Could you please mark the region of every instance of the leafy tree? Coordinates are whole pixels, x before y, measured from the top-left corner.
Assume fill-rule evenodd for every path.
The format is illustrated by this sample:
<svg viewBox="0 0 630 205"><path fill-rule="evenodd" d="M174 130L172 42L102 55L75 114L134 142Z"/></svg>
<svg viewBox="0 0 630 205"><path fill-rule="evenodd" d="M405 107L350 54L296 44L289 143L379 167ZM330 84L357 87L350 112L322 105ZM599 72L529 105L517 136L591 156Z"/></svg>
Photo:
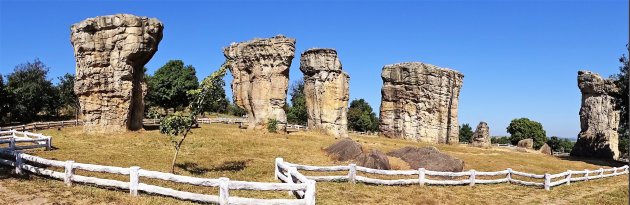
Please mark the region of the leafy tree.
<svg viewBox="0 0 630 205"><path fill-rule="evenodd" d="M203 106L203 111L207 112L226 113L228 108L229 102L226 97L225 90L224 91L225 81L221 78L217 78L210 81L209 83L212 83L212 86L208 88L213 90L208 91L209 95L206 97L208 98Z"/></svg>
<svg viewBox="0 0 630 205"><path fill-rule="evenodd" d="M507 128L507 132L511 134L510 139L513 145L518 144L518 141L525 139L532 138L534 142L534 148L537 149L541 147L547 141L546 132L543 128L542 124L538 122L529 120L528 118L520 118L516 119L513 119Z"/></svg>
<svg viewBox="0 0 630 205"><path fill-rule="evenodd" d="M55 96L53 95L55 92L51 81L47 79L47 76L49 68L37 58L32 62L28 62L18 65L14 68L14 72L8 75L8 79L7 88L14 96L15 103L11 113L12 116L18 116L21 122L29 122L36 119L38 113L45 110Z"/></svg>
<svg viewBox="0 0 630 205"><path fill-rule="evenodd" d="M460 125L459 136L459 141L462 142L471 142L471 139L473 135L473 133L472 129L469 124L466 123L461 126Z"/></svg>
<svg viewBox="0 0 630 205"><path fill-rule="evenodd" d="M75 76L72 74L67 73L63 76L58 78L59 82L57 86L59 93L59 99L62 106L72 108L77 119L78 119L80 106L78 98L74 91L74 86Z"/></svg>
<svg viewBox="0 0 630 205"><path fill-rule="evenodd" d="M619 62L622 64L619 68L619 73L612 76L611 77L615 78L617 86L620 88L620 94L621 95L617 96L618 100L618 105L621 111L620 122L618 131L620 136L619 137L619 149L621 153L628 153L628 143L630 134L630 130L628 127L628 120L629 100L628 102L630 96L628 88L629 78L629 67L630 67L628 58L623 55L619 58Z"/></svg>
<svg viewBox="0 0 630 205"><path fill-rule="evenodd" d="M175 166L178 155L182 145L190 132L192 127L197 125L197 116L203 112L204 106L208 100L217 100L216 98L212 98L215 94L210 92L217 90L213 87L218 78L223 78L227 71L227 66L224 64L221 68L210 75L203 80L199 88L186 92L192 99L189 105L190 114L188 116L178 115L169 116L160 122L160 132L169 136L175 150L175 151L171 166L171 173L175 173Z"/></svg>
<svg viewBox="0 0 630 205"><path fill-rule="evenodd" d="M348 119L348 128L352 130L359 131L377 131L379 123L378 119L373 111L371 106L363 99L354 99L350 104L347 117Z"/></svg>
<svg viewBox="0 0 630 205"><path fill-rule="evenodd" d="M247 114L246 110L245 110L237 105L233 103L229 103L229 100L226 99L228 102L227 114L240 117Z"/></svg>
<svg viewBox="0 0 630 205"><path fill-rule="evenodd" d="M7 89L5 83L4 85L4 80L1 74L0 75L0 124L4 124L6 122L10 120L7 119L7 114L10 113L13 97L9 91Z"/></svg>
<svg viewBox="0 0 630 205"><path fill-rule="evenodd" d="M199 84L196 75L195 68L191 65L184 66L184 62L180 60L170 60L163 66L157 70L153 76L149 76L148 81L148 90L147 99L152 103L165 109L183 107L189 105L190 101L187 91L197 89Z"/></svg>
<svg viewBox="0 0 630 205"><path fill-rule="evenodd" d="M509 137L507 136L495 136L491 137L491 143L494 144L510 144L511 142Z"/></svg>
<svg viewBox="0 0 630 205"><path fill-rule="evenodd" d="M292 124L296 124L303 125L307 124L308 118L305 96L304 91L304 80L298 80L292 85L291 90L291 105L288 109L287 114L287 121Z"/></svg>

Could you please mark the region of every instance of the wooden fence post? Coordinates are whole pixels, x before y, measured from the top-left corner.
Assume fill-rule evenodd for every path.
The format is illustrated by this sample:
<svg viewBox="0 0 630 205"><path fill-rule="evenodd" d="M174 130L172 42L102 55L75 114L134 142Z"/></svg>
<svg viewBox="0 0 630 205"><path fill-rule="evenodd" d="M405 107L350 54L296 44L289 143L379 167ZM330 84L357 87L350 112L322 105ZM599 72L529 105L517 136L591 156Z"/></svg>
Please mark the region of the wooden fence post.
<svg viewBox="0 0 630 205"><path fill-rule="evenodd" d="M64 168L65 166L64 174L65 172L64 181L65 185L68 187L72 186L72 181L73 169L73 165L74 161L67 161L66 160Z"/></svg>
<svg viewBox="0 0 630 205"><path fill-rule="evenodd" d="M475 184L475 179L476 171L473 169L471 169L470 172L470 179L469 177L470 182L470 186L474 186Z"/></svg>
<svg viewBox="0 0 630 205"><path fill-rule="evenodd" d="M9 150L11 151L15 150L16 146L15 138L11 138L9 144Z"/></svg>
<svg viewBox="0 0 630 205"><path fill-rule="evenodd" d="M136 166L133 166L129 168L130 174L129 173L130 179L129 189L131 197L132 196L137 196L138 194L139 176L139 171L140 167Z"/></svg>
<svg viewBox="0 0 630 205"><path fill-rule="evenodd" d="M50 129L50 122L47 122L47 128L45 129Z"/></svg>
<svg viewBox="0 0 630 205"><path fill-rule="evenodd" d="M283 158L276 158L275 161L275 165L274 170L275 178L278 180L280 180L280 170L279 165L283 163Z"/></svg>
<svg viewBox="0 0 630 205"><path fill-rule="evenodd" d="M425 184L425 168L420 168L418 169L419 175L419 182L420 186L424 186Z"/></svg>
<svg viewBox="0 0 630 205"><path fill-rule="evenodd" d="M22 130L24 133L25 129L25 125L22 125Z"/></svg>
<svg viewBox="0 0 630 205"><path fill-rule="evenodd" d="M348 180L349 182L354 184L355 182L356 184L355 176L356 178L356 164L349 164L349 175L348 173L349 180Z"/></svg>
<svg viewBox="0 0 630 205"><path fill-rule="evenodd" d="M52 150L52 137L48 136L46 140L46 150Z"/></svg>
<svg viewBox="0 0 630 205"><path fill-rule="evenodd" d="M600 178L603 178L604 170L603 168L600 168L599 173Z"/></svg>
<svg viewBox="0 0 630 205"><path fill-rule="evenodd" d="M14 151L15 157L15 174L20 175L22 175L22 163L23 165L22 158L22 153L18 151Z"/></svg>
<svg viewBox="0 0 630 205"><path fill-rule="evenodd" d="M507 182L507 183L511 183L512 179L512 170L511 168L507 168L507 172L508 172L506 176Z"/></svg>
<svg viewBox="0 0 630 205"><path fill-rule="evenodd" d="M33 131L37 131L37 123L33 123Z"/></svg>
<svg viewBox="0 0 630 205"><path fill-rule="evenodd" d="M219 204L222 205L228 205L229 203L229 179L224 177L219 178L220 182L219 183Z"/></svg>
<svg viewBox="0 0 630 205"><path fill-rule="evenodd" d="M589 180L588 175L589 177L589 170L587 169L583 170L585 171L584 177L586 182L587 181Z"/></svg>
<svg viewBox="0 0 630 205"><path fill-rule="evenodd" d="M548 191L550 190L550 175L547 173L545 173L544 178L544 189Z"/></svg>
<svg viewBox="0 0 630 205"><path fill-rule="evenodd" d="M570 185L572 175L572 171L570 170L567 171L568 173L565 179L567 180L566 185Z"/></svg>
<svg viewBox="0 0 630 205"><path fill-rule="evenodd" d="M304 198L306 202L307 205L315 205L315 199L316 187L316 183L314 180L310 180L306 182L307 184L306 190L305 191Z"/></svg>

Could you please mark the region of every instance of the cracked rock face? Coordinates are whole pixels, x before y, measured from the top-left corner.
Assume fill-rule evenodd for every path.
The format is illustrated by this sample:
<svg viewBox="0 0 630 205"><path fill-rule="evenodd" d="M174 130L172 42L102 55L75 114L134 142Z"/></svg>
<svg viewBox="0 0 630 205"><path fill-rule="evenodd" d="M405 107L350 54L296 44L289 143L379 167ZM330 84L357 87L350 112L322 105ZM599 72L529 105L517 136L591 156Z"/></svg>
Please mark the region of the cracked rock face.
<svg viewBox="0 0 630 205"><path fill-rule="evenodd" d="M322 131L329 135L337 137L347 137L347 115L349 95L349 78L348 74L342 71L342 66L335 50L331 49L309 49L302 54L300 60L300 69L304 75L304 91L308 115L308 123L309 129Z"/></svg>
<svg viewBox="0 0 630 205"><path fill-rule="evenodd" d="M620 91L612 79L604 79L597 74L589 71L578 71L578 86L582 94L582 99L580 111L580 118L581 130L578 136L577 142L571 152L571 156L590 157L613 159L618 159L620 154L618 148L618 128L620 120L620 110L617 105L616 96Z"/></svg>
<svg viewBox="0 0 630 205"><path fill-rule="evenodd" d="M480 122L475 131L472 137L472 146L481 147L488 147L491 145L489 127L486 122Z"/></svg>
<svg viewBox="0 0 630 205"><path fill-rule="evenodd" d="M436 143L446 143L453 144L458 143L458 122L457 117L459 92L463 82L463 74L453 70L418 62L409 62L383 66L382 75L383 82L382 99L380 111L380 129L382 134L387 137L398 138Z"/></svg>
<svg viewBox="0 0 630 205"><path fill-rule="evenodd" d="M271 38L261 39L255 39L245 42L237 43L233 43L228 47L224 48L224 56L226 57L228 66L234 79L231 84L234 102L248 112L248 129L265 129L269 119L274 119L278 121L278 130L286 131L286 115L284 109L287 94L289 69L295 54L295 39L285 37L280 35Z"/></svg>
<svg viewBox="0 0 630 205"><path fill-rule="evenodd" d="M87 19L71 26L71 42L74 49L76 61L76 77L74 89L79 98L82 113L85 118L84 130L88 132L115 132L141 129L144 109L144 103L143 99L146 93L146 86L144 80L144 66L152 57L158 49L158 45L162 38L163 24L156 19L125 14L115 14L117 15L101 16Z"/></svg>

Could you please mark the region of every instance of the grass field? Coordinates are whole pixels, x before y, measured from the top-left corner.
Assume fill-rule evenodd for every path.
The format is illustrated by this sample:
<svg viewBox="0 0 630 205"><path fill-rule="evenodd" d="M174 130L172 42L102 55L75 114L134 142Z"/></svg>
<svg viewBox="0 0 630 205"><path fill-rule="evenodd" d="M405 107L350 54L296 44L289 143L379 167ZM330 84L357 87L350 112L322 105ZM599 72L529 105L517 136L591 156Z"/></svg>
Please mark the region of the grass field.
<svg viewBox="0 0 630 205"><path fill-rule="evenodd" d="M209 178L228 177L234 180L277 182L273 177L275 157L281 157L290 162L314 165L329 165L338 164L328 158L321 149L335 142L335 138L314 133L300 132L287 135L277 134L264 134L259 131L243 130L234 125L212 124L194 130L185 143L179 159L178 174ZM568 186L558 186L549 191L539 188L506 184L467 186L400 186L394 187L341 183L317 183L317 204L628 204L628 176L624 176L574 183ZM173 150L168 138L153 130L114 135L86 135L79 127L42 131L53 138L53 144L56 149L51 151L28 151L36 155L51 159L64 160L73 160L77 162L124 167L139 166L145 169L168 172ZM138 197L131 197L124 190L112 190L83 185L76 185L69 188L64 186L63 182L34 176L19 178L11 175L7 167L0 169L0 204L32 203L69 204L183 204L192 203L165 197L142 194ZM463 145L434 145L439 149L465 161L465 169L474 169L480 171L496 171L508 168L533 173L558 173L568 170L598 169L612 164L596 161L585 162L575 159L562 159L535 153L525 153L496 148L492 149L473 148ZM427 144L394 139L350 135L367 147L380 149L385 152L405 146L431 146ZM176 184L162 181L141 179L142 182L199 193L218 194L217 189ZM263 198L290 198L286 192L231 191L229 195ZM124 177L105 174L78 172L76 174L123 180L129 180Z"/></svg>

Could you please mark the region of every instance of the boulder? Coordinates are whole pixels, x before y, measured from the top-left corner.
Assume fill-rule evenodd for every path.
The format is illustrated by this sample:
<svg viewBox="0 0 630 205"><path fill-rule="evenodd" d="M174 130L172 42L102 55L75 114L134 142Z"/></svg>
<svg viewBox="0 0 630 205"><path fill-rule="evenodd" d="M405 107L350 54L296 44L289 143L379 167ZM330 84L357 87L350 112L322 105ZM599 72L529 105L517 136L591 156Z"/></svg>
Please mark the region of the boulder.
<svg viewBox="0 0 630 205"><path fill-rule="evenodd" d="M401 159L409 164L412 169L424 168L428 170L434 171L438 171L459 172L463 171L464 165L464 161L446 154L440 152L437 148L433 147L425 147L421 148L409 147L406 147L387 153L388 156L396 157Z"/></svg>
<svg viewBox="0 0 630 205"><path fill-rule="evenodd" d="M378 150L373 150L368 153L365 153L358 156L355 161L358 166L361 166L375 169L390 170L391 168L388 158L385 154Z"/></svg>
<svg viewBox="0 0 630 205"><path fill-rule="evenodd" d="M619 98L614 97L620 95L620 90L615 84L613 79L604 79L597 74L589 71L578 71L578 86L582 94L580 113L579 111L581 129L576 142L571 152L571 156L584 157L591 157L618 160L620 155L618 147L619 140L618 129L620 118L620 108L618 105Z"/></svg>
<svg viewBox="0 0 630 205"><path fill-rule="evenodd" d="M358 143L350 138L345 138L333 144L326 148L325 149L325 153L333 159L337 161L346 161L355 159L363 153L362 146Z"/></svg>
<svg viewBox="0 0 630 205"><path fill-rule="evenodd" d="M233 101L240 107L244 108L247 112L248 121L247 125L248 129L266 129L267 124L269 119L274 119L278 121L278 130L282 131L286 131L286 115L284 109L286 103L286 99L288 86L289 68L294 57L295 53L295 39L285 37L280 35L271 38L261 39L254 39L250 41L238 43L233 43L224 49L224 55L226 58L226 63L233 77L231 85L233 93Z"/></svg>
<svg viewBox="0 0 630 205"><path fill-rule="evenodd" d="M87 132L98 132L103 133L142 129L142 121L144 117L144 97L147 91L144 76L144 66L158 50L158 45L162 38L163 24L158 20L153 18L141 17L128 14L115 14L117 15L101 16L87 19L71 26L70 40L73 47L76 60L76 74L74 90L78 97L85 124L83 129Z"/></svg>
<svg viewBox="0 0 630 205"><path fill-rule="evenodd" d="M522 148L529 149L533 149L533 139L529 138L528 139L524 139L519 141L517 144L517 146Z"/></svg>
<svg viewBox="0 0 630 205"><path fill-rule="evenodd" d="M489 147L491 144L489 128L486 122L480 122L475 131L472 137L472 141L471 145L473 146L480 147Z"/></svg>
<svg viewBox="0 0 630 205"><path fill-rule="evenodd" d="M457 71L419 62L409 62L389 65L384 66L381 75L383 81L379 128L382 135L392 138L401 138L410 140L437 143L457 144L459 140L458 116L458 101L460 89L463 83L463 75Z"/></svg>
<svg viewBox="0 0 630 205"><path fill-rule="evenodd" d="M540 152L547 155L553 155L553 152L551 147L546 143L539 149L539 153Z"/></svg>
<svg viewBox="0 0 630 205"><path fill-rule="evenodd" d="M302 53L300 60L300 69L304 75L304 92L308 116L308 126L310 130L319 130L329 135L337 137L347 137L347 117L349 94L349 78L348 74L342 71L342 66L337 55L337 52L333 49L310 49Z"/></svg>

